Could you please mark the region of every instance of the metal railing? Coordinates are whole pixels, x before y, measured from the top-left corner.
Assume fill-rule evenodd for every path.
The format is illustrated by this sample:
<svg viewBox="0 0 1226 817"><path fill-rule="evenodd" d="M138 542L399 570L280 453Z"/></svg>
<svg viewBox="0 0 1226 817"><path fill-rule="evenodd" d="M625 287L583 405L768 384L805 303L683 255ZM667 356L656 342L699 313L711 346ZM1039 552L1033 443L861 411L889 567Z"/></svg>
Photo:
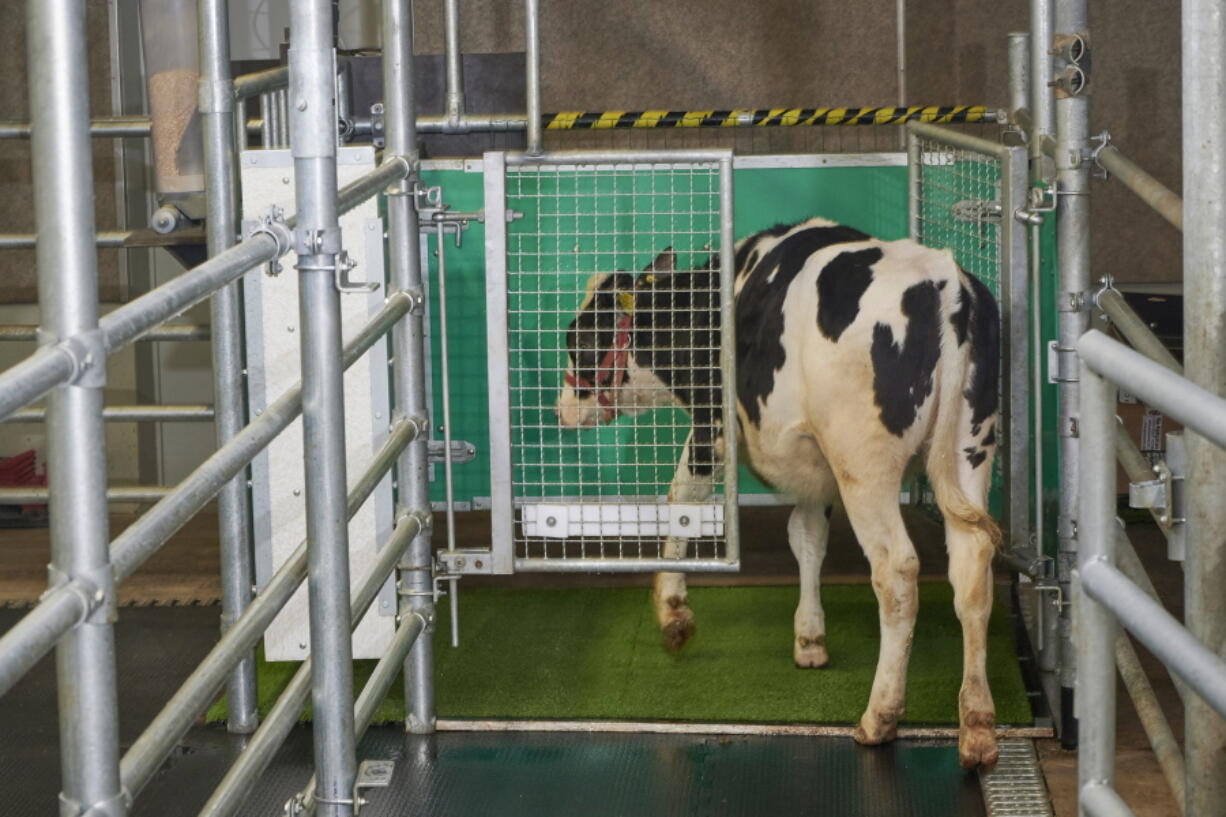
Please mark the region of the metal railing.
<svg viewBox="0 0 1226 817"><path fill-rule="evenodd" d="M83 10L67 0L29 5L33 127L54 137L33 144L43 346L0 376L0 419L47 419L49 490L8 489L0 501L50 501L53 586L27 615L0 637L0 694L4 694L55 645L61 643L59 675L65 767L61 800L77 812L122 815L193 723L227 683L231 717L242 732L255 729L252 647L311 570L321 580L310 587L313 652L329 659L305 666L204 809L207 814L231 814L294 722L313 683L318 782L300 798L321 814L351 814L356 800L354 745L402 664L407 664L411 730L433 730L432 664L427 632L433 627L423 325L418 227L409 193L417 165L411 92L411 24L407 0L385 2L385 82L397 98L389 107L387 156L380 166L342 190L335 187L335 123L331 117L331 6L324 0L294 5L292 67L230 82L223 34L227 15L225 0L200 3L202 80L215 89L202 105L209 195L209 260L99 319L94 281L94 224L87 190L91 187ZM222 498L223 638L120 760L113 632L117 587L216 495ZM292 250L298 251L304 331L303 380L244 426L234 376L240 368L235 282L245 273ZM232 172L237 136L232 102L283 85L290 71L300 78L304 95L321 103L295 110L298 216L266 223L249 238L235 244ZM217 406L101 407L106 356L139 339L209 336L198 327L159 327L183 310L211 296ZM250 599L250 537L235 521L246 515L244 471L255 456L300 414L306 426L308 537L256 597ZM218 450L174 488L106 487L103 449L81 442L100 438L104 419L217 419ZM337 287L338 215L386 189L389 194L390 293L379 311L342 347ZM395 347L396 418L388 436L348 495L345 490L341 374L391 331ZM351 629L395 568L404 569L402 618L391 647L354 706L348 649ZM399 472L400 498L396 527L350 600L345 524L393 467ZM159 501L112 542L107 542L107 496ZM7 327L8 340L41 337L29 327ZM45 395L47 410L22 408Z"/></svg>
<svg viewBox="0 0 1226 817"><path fill-rule="evenodd" d="M1080 549L1078 560L1079 618L1077 698L1080 724L1080 788L1083 813L1094 815L1124 815L1132 813L1114 791L1115 711L1114 665L1117 624L1121 624L1220 715L1226 716L1226 663L1195 637L1118 566L1118 524L1115 518L1115 418L1116 388L1120 386L1221 447L1226 447L1226 401L1097 331L1089 331L1079 341L1076 349L1081 360L1081 489L1079 515ZM1190 625L1196 611L1188 611Z"/></svg>

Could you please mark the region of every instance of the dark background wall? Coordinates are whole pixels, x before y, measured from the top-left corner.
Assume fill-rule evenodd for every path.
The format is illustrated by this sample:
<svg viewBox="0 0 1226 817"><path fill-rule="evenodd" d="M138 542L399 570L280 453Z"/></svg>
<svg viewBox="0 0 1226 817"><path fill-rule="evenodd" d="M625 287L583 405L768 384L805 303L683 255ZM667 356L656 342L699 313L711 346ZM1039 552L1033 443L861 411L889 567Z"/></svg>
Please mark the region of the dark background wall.
<svg viewBox="0 0 1226 817"><path fill-rule="evenodd" d="M28 76L26 69L25 4L16 0L0 0L0 120L29 121ZM26 140L0 140L0 233L31 233L34 229L30 160L30 142ZM91 105L95 115L111 115L111 81L108 45L107 2L88 0L87 7ZM0 250L0 303L29 303L36 299L35 251ZM94 157L96 216L100 231L116 227L113 145L111 140L94 140ZM117 250L105 250L99 254L100 295L106 302L119 298Z"/></svg>
<svg viewBox="0 0 1226 817"><path fill-rule="evenodd" d="M898 102L895 3L891 0L836 1L762 0L752 3L725 0L542 0L543 100L544 110L889 105ZM1179 4L1173 0L1091 1L1091 19L1094 35L1093 128L1108 129L1121 149L1173 189L1180 189L1179 56ZM907 103L1006 105L1006 33L1027 27L1028 10L1025 2L994 3L972 0L907 0L906 31ZM1096 276L1109 272L1122 280L1174 280L1180 276L1179 235L1113 181L1094 184L1092 261ZM667 146L730 145L743 152L898 150L896 129L829 128L798 131L561 134L548 137L554 146ZM462 0L463 46L469 52L522 51L522 0ZM23 3L0 0L0 119L27 119ZM27 143L0 141L0 232L32 231ZM93 107L96 114L110 114L105 1L89 0ZM33 253L0 252L0 302L33 299ZM111 143L98 141L95 152L99 228L115 226ZM442 0L416 0L417 52L442 53ZM101 254L101 284L106 298L119 294L114 251Z"/></svg>

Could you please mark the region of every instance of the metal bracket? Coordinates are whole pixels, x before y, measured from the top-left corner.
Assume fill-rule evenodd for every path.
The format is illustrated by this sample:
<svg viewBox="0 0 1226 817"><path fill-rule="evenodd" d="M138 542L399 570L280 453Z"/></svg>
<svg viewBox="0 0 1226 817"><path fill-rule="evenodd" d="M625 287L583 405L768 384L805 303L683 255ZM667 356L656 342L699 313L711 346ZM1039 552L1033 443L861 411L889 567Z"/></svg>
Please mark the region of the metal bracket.
<svg viewBox="0 0 1226 817"><path fill-rule="evenodd" d="M1187 457L1183 432L1167 432L1166 437L1166 459L1164 464L1169 474L1169 494L1167 540L1168 538L1168 558L1174 561L1184 561L1186 554L1186 489Z"/></svg>
<svg viewBox="0 0 1226 817"><path fill-rule="evenodd" d="M342 252L341 241L341 232L339 227L300 227L294 231L294 250L300 256L334 255Z"/></svg>
<svg viewBox="0 0 1226 817"><path fill-rule="evenodd" d="M437 552L437 576L436 581L443 581L456 576L471 575L493 575L493 557L491 549L482 549L468 548L451 551L445 550Z"/></svg>
<svg viewBox="0 0 1226 817"><path fill-rule="evenodd" d="M348 274L357 266L357 262L351 259L347 251L343 250L337 255L335 271L335 286L340 293L355 292L373 292L381 285L376 281L367 282L361 281L355 281L349 278Z"/></svg>
<svg viewBox="0 0 1226 817"><path fill-rule="evenodd" d="M296 268L300 271L332 271L334 278L335 288L342 293L366 293L374 291L381 285L377 282L364 282L351 280L347 274L357 267L357 262L351 259L346 250L342 250L335 254L333 262L329 264L310 265L299 263Z"/></svg>
<svg viewBox="0 0 1226 817"><path fill-rule="evenodd" d="M384 107L383 102L377 102L372 104L370 109L371 117L371 133L373 145L376 149L381 149L385 147L385 130Z"/></svg>
<svg viewBox="0 0 1226 817"><path fill-rule="evenodd" d="M1094 146L1085 148L1086 155L1087 160L1093 163L1095 175L1099 178L1105 180L1109 178L1109 171L1101 164L1100 157L1101 153L1109 146L1111 137L1109 131L1104 130L1095 136L1091 137L1091 141L1098 143Z"/></svg>
<svg viewBox="0 0 1226 817"><path fill-rule="evenodd" d="M1114 285L1113 275L1107 274L1100 279L1101 286L1092 296L1092 302L1094 307L1101 310L1101 305L1100 301L1101 295L1109 291L1113 291L1119 294L1119 290ZM1108 320L1110 316L1106 316Z"/></svg>
<svg viewBox="0 0 1226 817"><path fill-rule="evenodd" d="M1155 512L1156 521L1163 530L1168 530L1171 524L1170 505L1172 493L1172 473L1163 461L1153 466L1153 471L1156 475L1155 479L1129 483L1129 506L1138 509L1149 509Z"/></svg>
<svg viewBox="0 0 1226 817"><path fill-rule="evenodd" d="M451 440L451 458L453 463L466 463L475 459L477 452L475 445L467 441ZM433 463L440 463L444 461L444 445L442 440L431 439L428 444L428 462Z"/></svg>
<svg viewBox="0 0 1226 817"><path fill-rule="evenodd" d="M354 815L356 816L367 802L362 795L363 790L374 788L385 788L391 785L395 764L393 760L365 760L360 763L355 780L354 791Z"/></svg>
<svg viewBox="0 0 1226 817"><path fill-rule="evenodd" d="M267 274L274 277L280 274L283 268L279 260L291 249L293 242L293 236L285 221L283 208L273 205L268 210L258 221L249 221L245 224L247 238L260 234L266 234L273 239L277 247L277 255L268 263Z"/></svg>
<svg viewBox="0 0 1226 817"><path fill-rule="evenodd" d="M1080 382L1076 367L1077 361L1075 354L1071 358L1073 362L1073 373L1062 372L1061 367L1062 353L1075 353L1075 349L1068 347L1061 347L1058 340L1053 339L1047 342L1047 380L1048 384L1072 383ZM1075 432L1070 436L1076 436Z"/></svg>
<svg viewBox="0 0 1226 817"><path fill-rule="evenodd" d="M99 329L94 329L62 339L55 347L66 354L72 363L73 371L67 384L85 387L100 388L106 385L106 368L107 352L104 337Z"/></svg>

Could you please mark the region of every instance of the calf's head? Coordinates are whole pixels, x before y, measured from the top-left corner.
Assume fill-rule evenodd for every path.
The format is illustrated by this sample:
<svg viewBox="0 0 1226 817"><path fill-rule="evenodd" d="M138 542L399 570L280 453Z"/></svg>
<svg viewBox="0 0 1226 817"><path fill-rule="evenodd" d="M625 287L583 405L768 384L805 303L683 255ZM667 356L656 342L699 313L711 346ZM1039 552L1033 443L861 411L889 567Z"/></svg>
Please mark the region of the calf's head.
<svg viewBox="0 0 1226 817"><path fill-rule="evenodd" d="M636 327L635 310L639 287L631 274L623 272L593 276L588 282L586 296L565 333L567 365L555 410L561 425L571 427L593 426L611 421L622 413L647 409L634 394L634 381L651 376L638 373L633 346ZM661 253L644 272L669 272L673 271L674 257L671 248Z"/></svg>
<svg viewBox="0 0 1226 817"><path fill-rule="evenodd" d="M563 426L591 426L610 421L620 413L618 406L618 392L625 381L633 326L633 279L628 273L599 274L588 281L587 295L565 333L567 366L556 407L559 420Z"/></svg>

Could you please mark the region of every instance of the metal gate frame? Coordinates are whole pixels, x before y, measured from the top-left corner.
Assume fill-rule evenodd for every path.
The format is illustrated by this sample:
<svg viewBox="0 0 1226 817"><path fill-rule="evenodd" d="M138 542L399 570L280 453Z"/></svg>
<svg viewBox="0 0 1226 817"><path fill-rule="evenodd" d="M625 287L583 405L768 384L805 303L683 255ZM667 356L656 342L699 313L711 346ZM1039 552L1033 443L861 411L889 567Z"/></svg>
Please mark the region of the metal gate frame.
<svg viewBox="0 0 1226 817"><path fill-rule="evenodd" d="M909 185L909 238L924 244L922 213L925 156L924 142L936 142L951 153L955 160L979 160L1000 165L998 198L982 215L998 225L999 300L1002 320L1002 404L1001 421L1004 443L1000 450L1005 456L1003 525L1009 550L1015 554L1031 554L1034 548L1031 535L1031 401L1029 385L1030 373L1030 300L1026 228L1016 215L1026 207L1028 191L1028 160L1025 147L1011 147L935 125L913 122L907 124Z"/></svg>
<svg viewBox="0 0 1226 817"><path fill-rule="evenodd" d="M662 570L689 572L735 572L740 568L737 478L738 470L735 383L735 322L732 152L727 150L655 151L566 151L535 155L522 152L491 152L484 154L487 326L489 342L489 395L491 462L492 548L490 572L652 572ZM506 177L507 167L528 165L603 166L630 164L717 164L720 188L719 197L721 324L720 364L723 374L722 417L725 440L723 470L724 556L711 558L619 557L545 558L521 558L514 553L515 505L512 480L512 457L508 296L507 229Z"/></svg>

